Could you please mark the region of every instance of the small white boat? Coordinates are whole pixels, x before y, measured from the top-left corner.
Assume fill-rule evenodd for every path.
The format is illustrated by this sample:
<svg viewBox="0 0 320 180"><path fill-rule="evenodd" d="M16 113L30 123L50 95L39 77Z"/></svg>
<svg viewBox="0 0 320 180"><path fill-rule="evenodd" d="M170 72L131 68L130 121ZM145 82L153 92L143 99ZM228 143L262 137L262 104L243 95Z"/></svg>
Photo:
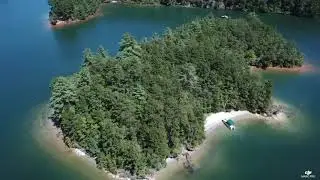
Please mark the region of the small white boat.
<svg viewBox="0 0 320 180"><path fill-rule="evenodd" d="M223 18L228 19L230 17L226 15L224 15L220 17Z"/></svg>

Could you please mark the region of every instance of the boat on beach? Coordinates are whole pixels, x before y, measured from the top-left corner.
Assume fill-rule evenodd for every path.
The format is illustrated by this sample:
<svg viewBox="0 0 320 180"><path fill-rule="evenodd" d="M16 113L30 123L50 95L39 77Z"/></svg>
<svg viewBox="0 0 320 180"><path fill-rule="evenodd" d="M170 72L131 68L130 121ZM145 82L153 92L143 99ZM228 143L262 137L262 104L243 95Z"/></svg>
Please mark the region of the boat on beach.
<svg viewBox="0 0 320 180"><path fill-rule="evenodd" d="M228 119L227 121L227 119L223 119L222 121L227 128L231 130L235 130L235 123L232 119Z"/></svg>

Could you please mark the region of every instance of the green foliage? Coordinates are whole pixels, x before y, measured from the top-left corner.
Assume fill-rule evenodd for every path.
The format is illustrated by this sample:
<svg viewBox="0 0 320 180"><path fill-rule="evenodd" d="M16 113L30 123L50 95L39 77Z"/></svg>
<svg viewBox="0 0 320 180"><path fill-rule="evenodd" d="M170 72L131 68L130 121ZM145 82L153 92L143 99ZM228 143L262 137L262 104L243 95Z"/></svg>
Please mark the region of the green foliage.
<svg viewBox="0 0 320 180"><path fill-rule="evenodd" d="M313 16L317 16L317 18L320 14L320 0L311 0L311 13Z"/></svg>
<svg viewBox="0 0 320 180"><path fill-rule="evenodd" d="M140 46L134 38L130 34L126 33L123 36L123 38L120 43L119 53L118 56L123 59L125 58L132 57L140 58L141 56L141 48Z"/></svg>
<svg viewBox="0 0 320 180"><path fill-rule="evenodd" d="M101 4L105 0L48 0L48 3L50 7L50 11L49 15L51 23L52 22L54 22L58 20L66 21L67 20L83 20L89 16L95 14Z"/></svg>
<svg viewBox="0 0 320 180"><path fill-rule="evenodd" d="M209 18L199 19L173 30L169 29L161 37L156 35L149 40L138 43L130 34L125 34L120 43L120 48L116 57L112 57L100 46L96 54L87 49L84 53L84 63L79 72L69 77L59 77L54 80L51 86L52 95L50 103L51 107L54 111L52 117L62 129L68 146L81 148L95 158L99 167L114 172L118 169L124 169L132 174L142 175L149 168L163 168L165 158L178 153L181 145L195 146L201 143L204 137L204 113L222 111L232 109L238 109L261 113L265 112L270 103L272 85L269 81L265 81L250 72L249 65L290 67L302 64L303 58L293 45L289 43L271 28L263 24L254 16L246 19L229 20Z"/></svg>
<svg viewBox="0 0 320 180"><path fill-rule="evenodd" d="M319 6L320 1L318 0L244 0L239 1L237 0L224 0L225 5L226 3L226 8L233 9L248 11L263 12L261 13L268 12L281 13L285 14L289 14L297 16L306 16L310 17L319 15L320 11Z"/></svg>
<svg viewBox="0 0 320 180"><path fill-rule="evenodd" d="M228 10L239 10L247 12L251 12L270 13L268 12L276 13L289 14L297 16L303 16L312 17L319 16L320 12L320 0L212 0L154 0L131 0L130 2L141 4L160 4L168 6L180 5L187 6L192 5L190 6L205 8L210 8ZM127 0L123 0L123 2L127 2Z"/></svg>

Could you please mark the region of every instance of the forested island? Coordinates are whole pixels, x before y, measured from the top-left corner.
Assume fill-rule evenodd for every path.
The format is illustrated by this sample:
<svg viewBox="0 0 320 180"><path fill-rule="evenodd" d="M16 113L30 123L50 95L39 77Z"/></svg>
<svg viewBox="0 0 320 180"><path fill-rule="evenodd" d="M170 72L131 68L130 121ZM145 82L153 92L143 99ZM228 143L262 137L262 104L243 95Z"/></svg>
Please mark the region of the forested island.
<svg viewBox="0 0 320 180"><path fill-rule="evenodd" d="M298 16L312 17L316 17L320 15L320 0L119 0L119 2L126 3L131 3L143 5L155 5L178 6L193 7L210 8L222 10L236 10L248 12L271 13L275 13L288 14ZM105 3L110 2L110 0L49 0L50 11L49 14L49 19L52 25L56 25L58 21L70 22L80 20L84 20L89 17L95 15L102 4Z"/></svg>
<svg viewBox="0 0 320 180"><path fill-rule="evenodd" d="M115 173L119 169L123 169L134 175L142 176L148 173L149 169L159 169L165 166L165 158L179 154L182 146L194 147L200 144L204 138L204 113L232 110L248 110L255 113L265 113L270 105L272 83L262 79L256 74L250 72L250 65L261 67L274 66L286 67L301 66L303 62L303 56L295 47L272 28L262 23L257 17L249 16L242 19L225 19L209 17L198 19L174 29L168 29L162 36L156 35L139 43L130 35L126 33L121 41L119 50L116 56L111 56L101 47L94 53L87 49L84 53L84 62L79 72L67 77L56 77L51 84L52 95L50 99L50 106L52 113L49 118L63 131L64 141L67 146L81 149L95 159L99 168Z"/></svg>
<svg viewBox="0 0 320 180"><path fill-rule="evenodd" d="M48 0L48 3L50 7L49 18L50 22L52 25L56 25L58 21L62 21L66 22L69 21L84 20L90 16L94 16L97 12L104 0Z"/></svg>

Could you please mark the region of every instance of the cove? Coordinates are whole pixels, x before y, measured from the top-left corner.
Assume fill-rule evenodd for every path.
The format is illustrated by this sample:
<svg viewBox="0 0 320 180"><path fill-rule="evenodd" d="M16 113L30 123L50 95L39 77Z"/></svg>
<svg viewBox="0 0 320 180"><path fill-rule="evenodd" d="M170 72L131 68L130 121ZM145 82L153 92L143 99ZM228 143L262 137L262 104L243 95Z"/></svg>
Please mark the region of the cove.
<svg viewBox="0 0 320 180"><path fill-rule="evenodd" d="M0 44L1 64L0 68L1 96L1 124L0 139L1 144L0 155L1 161L0 179L47 179L51 180L62 179L70 180L75 179L97 179L98 176L95 171L87 168L79 167L56 158L42 148L33 137L32 133L34 117L33 111L38 105L48 101L49 95L49 85L52 78L61 75L67 75L77 71L81 63L82 50L87 47L95 49L101 44L113 54L117 49L119 40L124 32L129 32L139 38L150 36L155 32L162 32L167 26L174 27L198 16L208 15L209 10L199 9L167 8L108 6L105 10L105 16L86 23L62 29L54 30L47 28L46 20L48 9L46 1L27 1L19 2L14 0L4 4L0 2L0 15L7 18L2 19L0 27ZM221 143L222 160L230 165L226 171L215 171L213 164L206 164L208 169L204 169L194 176L186 177L192 179L231 179L238 177L237 179L264 179L300 179L300 175L307 169L311 169L319 178L319 163L315 159L320 159L318 154L320 147L316 142L320 132L315 131L318 124L319 110L318 102L320 98L318 94L320 87L319 77L314 74L293 75L271 74L265 74L266 78L272 79L275 84L274 90L276 97L296 106L303 104L302 112L308 117L301 126L300 135L277 134L265 127L258 128L261 132L255 127L245 129L245 134L255 134L256 138L244 136L243 141L234 143L235 139L227 139ZM276 27L287 38L295 41L300 49L304 51L307 61L319 66L320 28L319 24L316 20L276 15L263 15L262 20ZM252 151L245 149L249 145L257 151L252 157ZM228 177L224 172L239 168L237 172L230 172ZM257 145L258 140L268 145ZM267 157L267 152L278 152L271 155ZM262 163L264 159L269 159L268 164ZM226 14L226 12L214 12L220 15ZM217 145L212 149L219 154L216 149ZM88 173L80 173L83 171L91 171ZM235 158L229 156L235 153ZM236 152L230 152L232 148ZM249 174L253 171L257 174Z"/></svg>

